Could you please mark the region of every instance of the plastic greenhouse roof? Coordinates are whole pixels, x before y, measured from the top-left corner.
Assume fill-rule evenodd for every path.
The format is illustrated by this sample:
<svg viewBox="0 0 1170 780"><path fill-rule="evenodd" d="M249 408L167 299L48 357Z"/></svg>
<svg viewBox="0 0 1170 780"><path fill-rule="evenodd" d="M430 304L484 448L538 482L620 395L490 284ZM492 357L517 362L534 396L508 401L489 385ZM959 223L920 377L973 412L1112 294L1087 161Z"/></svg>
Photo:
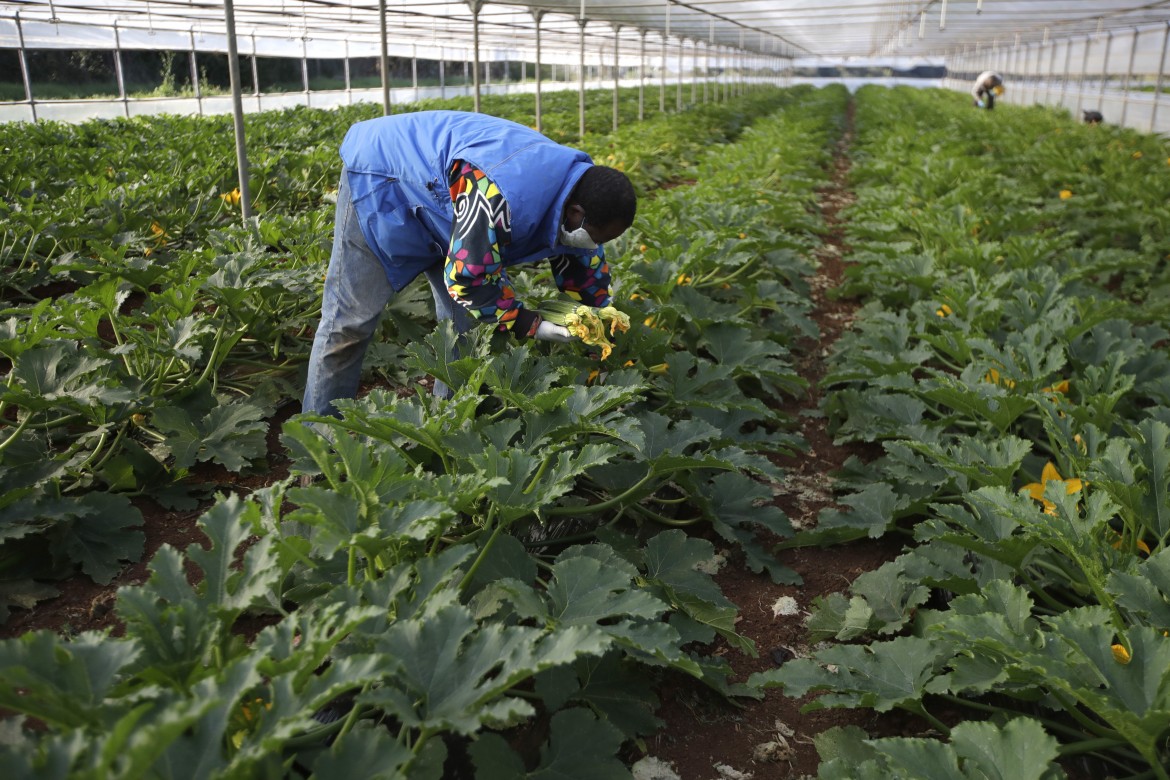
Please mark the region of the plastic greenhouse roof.
<svg viewBox="0 0 1170 780"><path fill-rule="evenodd" d="M612 57L615 29L622 61L638 56L640 47L653 56L665 48L686 57L727 49L778 57L845 62L895 58L940 58L977 48L1041 42L1079 36L1130 34L1136 28L1170 24L1170 0L823 0L533 0L510 3L480 1L480 55L487 60L531 52L535 44L534 17L540 16L542 54L564 59L578 49L582 18L590 57ZM92 34L93 27L117 27L119 46L139 48L186 48L192 36L224 38L224 3L220 0L6 0L0 3L0 46L33 48L100 47L113 33ZM253 39L254 50L293 42L309 56L337 56L342 44L350 56L372 55L380 42L379 0L234 0L237 36ZM472 12L470 3L420 0L387 0L387 36L395 53L466 49L472 42ZM220 49L214 40L199 47Z"/></svg>

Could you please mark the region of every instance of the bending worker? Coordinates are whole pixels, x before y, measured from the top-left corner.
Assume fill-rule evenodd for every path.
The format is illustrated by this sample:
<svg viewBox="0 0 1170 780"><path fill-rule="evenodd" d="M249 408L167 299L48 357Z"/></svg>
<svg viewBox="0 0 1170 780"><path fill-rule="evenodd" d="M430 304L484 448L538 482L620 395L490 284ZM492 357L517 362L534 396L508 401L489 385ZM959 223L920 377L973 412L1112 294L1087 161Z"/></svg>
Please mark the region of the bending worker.
<svg viewBox="0 0 1170 780"><path fill-rule="evenodd" d="M587 306L610 305L610 276L601 245L621 235L635 220L636 196L630 180L620 170L594 165L586 153L561 145L520 124L487 115L454 111L424 111L357 122L349 129L340 148L343 165L338 191L332 252L324 284L321 319L312 345L302 411L337 416L334 400L356 395L364 357L388 302L421 274L429 282L439 322L450 320L460 334L480 322L523 338L568 342L572 338L566 328L546 321L516 298L506 269L549 258L557 287ZM448 398L451 390L436 380L434 394Z"/></svg>
<svg viewBox="0 0 1170 780"><path fill-rule="evenodd" d="M1004 89L1002 76L992 71L985 71L978 76L971 91L974 99L974 105L981 108L994 109L995 97L1003 94Z"/></svg>

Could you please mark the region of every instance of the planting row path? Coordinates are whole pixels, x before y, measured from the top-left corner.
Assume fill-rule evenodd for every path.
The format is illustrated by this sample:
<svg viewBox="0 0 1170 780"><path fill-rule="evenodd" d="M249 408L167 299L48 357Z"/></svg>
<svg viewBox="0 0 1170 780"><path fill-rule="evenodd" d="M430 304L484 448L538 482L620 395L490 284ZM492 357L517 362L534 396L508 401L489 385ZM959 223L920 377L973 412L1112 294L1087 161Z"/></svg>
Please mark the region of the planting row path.
<svg viewBox="0 0 1170 780"><path fill-rule="evenodd" d="M846 510L834 500L834 477L851 457L872 458L873 448L863 443L835 442L821 408L825 396L821 386L835 342L856 316L857 299L839 295L850 253L843 212L855 199L849 183L854 107L851 97L828 89L827 133L817 138L827 145L815 151L812 199L802 201L809 212L818 215L817 243L807 248L813 260L800 278L811 304L806 314L816 328L802 332L794 344L795 368L806 388L781 406L803 441L797 453L774 457L784 471L783 480L773 484L774 504L784 510L795 530L814 528L821 513ZM820 760L813 738L830 728L856 724L873 733L899 733L906 723L905 717L875 719L870 713L825 709L805 711L813 696L791 697L774 688L750 688L750 695L728 698L677 679L668 689L659 714L665 723L648 748L656 763L646 765L647 778L815 777ZM758 653L723 650L740 681L811 653L805 622L813 605L898 554L895 540L881 539L842 544L830 550L796 547L775 550L776 560L798 576L779 582L731 562L716 574L716 581L740 612L736 630L753 641ZM811 151L796 139L808 131L795 117L784 114L774 117L771 158L794 159ZM799 186L792 178L803 176L787 169L775 180L767 165L760 165L763 176L781 192Z"/></svg>

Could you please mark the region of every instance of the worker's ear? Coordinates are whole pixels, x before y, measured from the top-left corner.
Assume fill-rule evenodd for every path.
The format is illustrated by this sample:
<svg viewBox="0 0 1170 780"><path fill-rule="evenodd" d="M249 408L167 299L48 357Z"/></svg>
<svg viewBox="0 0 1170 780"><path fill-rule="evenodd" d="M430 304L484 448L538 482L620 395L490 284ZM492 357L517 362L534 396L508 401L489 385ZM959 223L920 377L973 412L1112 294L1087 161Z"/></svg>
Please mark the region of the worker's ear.
<svg viewBox="0 0 1170 780"><path fill-rule="evenodd" d="M562 219L563 225L567 227L572 226L571 229L577 229L581 224L585 216L585 210L581 205L571 202L566 204Z"/></svg>

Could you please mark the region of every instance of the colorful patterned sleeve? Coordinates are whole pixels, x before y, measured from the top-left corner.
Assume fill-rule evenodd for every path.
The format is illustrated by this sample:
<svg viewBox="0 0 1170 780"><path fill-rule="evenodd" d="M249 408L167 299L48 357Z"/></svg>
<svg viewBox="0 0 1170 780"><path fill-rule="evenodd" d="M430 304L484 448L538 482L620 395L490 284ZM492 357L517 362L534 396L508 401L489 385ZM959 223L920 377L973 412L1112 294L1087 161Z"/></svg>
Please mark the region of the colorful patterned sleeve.
<svg viewBox="0 0 1170 780"><path fill-rule="evenodd" d="M610 272L604 257L604 248L599 248L598 252L591 256L582 256L567 254L555 257L550 260L557 287L563 292L585 305L593 307L603 307L612 304L612 297L610 293Z"/></svg>
<svg viewBox="0 0 1170 780"><path fill-rule="evenodd" d="M449 173L449 182L454 211L451 239L444 270L446 286L453 299L467 310L479 322L496 322L498 329L510 331L518 335L532 335L541 319L536 313L525 309L517 299L500 257L500 247L511 242L510 212L506 199L486 174L463 161L456 161Z"/></svg>

